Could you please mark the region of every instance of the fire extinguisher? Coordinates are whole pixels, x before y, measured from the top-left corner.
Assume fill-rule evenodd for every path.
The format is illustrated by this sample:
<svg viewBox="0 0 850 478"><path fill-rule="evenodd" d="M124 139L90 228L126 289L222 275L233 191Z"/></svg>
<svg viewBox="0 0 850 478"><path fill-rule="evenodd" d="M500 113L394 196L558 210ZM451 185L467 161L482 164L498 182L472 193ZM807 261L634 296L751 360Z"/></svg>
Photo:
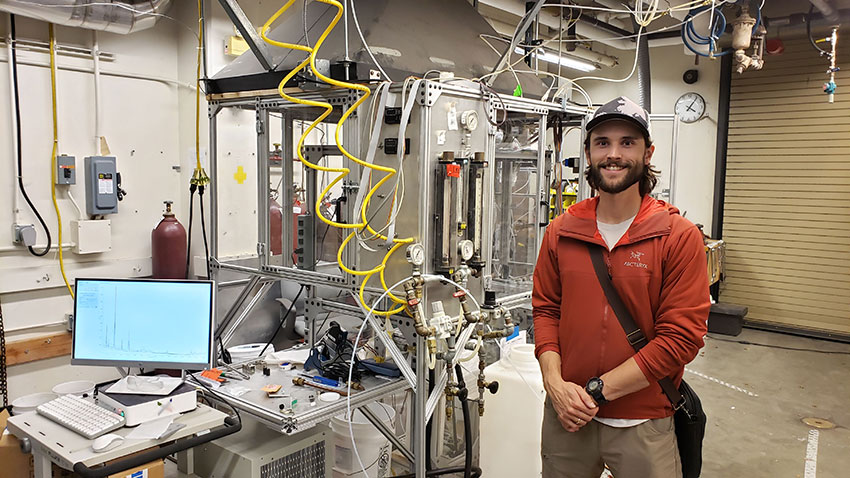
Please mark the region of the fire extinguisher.
<svg viewBox="0 0 850 478"><path fill-rule="evenodd" d="M172 201L164 201L166 209L161 220L151 233L152 260L152 277L159 279L185 279L187 275L186 265L187 247L187 233L172 211Z"/></svg>

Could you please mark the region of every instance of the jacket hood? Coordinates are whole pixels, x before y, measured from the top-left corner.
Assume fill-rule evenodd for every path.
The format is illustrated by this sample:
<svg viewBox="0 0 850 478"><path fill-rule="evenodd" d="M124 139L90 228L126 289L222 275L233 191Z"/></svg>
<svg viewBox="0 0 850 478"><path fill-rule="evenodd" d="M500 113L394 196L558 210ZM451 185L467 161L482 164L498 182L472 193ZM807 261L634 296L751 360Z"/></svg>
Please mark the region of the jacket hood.
<svg viewBox="0 0 850 478"><path fill-rule="evenodd" d="M646 195L642 200L638 213L628 230L618 244L627 244L653 237L670 234L672 227L671 215L679 215L679 210L673 205ZM567 211L552 222L559 236L568 237L605 246L604 241L597 227L596 211L599 200L598 196L580 202L569 207Z"/></svg>

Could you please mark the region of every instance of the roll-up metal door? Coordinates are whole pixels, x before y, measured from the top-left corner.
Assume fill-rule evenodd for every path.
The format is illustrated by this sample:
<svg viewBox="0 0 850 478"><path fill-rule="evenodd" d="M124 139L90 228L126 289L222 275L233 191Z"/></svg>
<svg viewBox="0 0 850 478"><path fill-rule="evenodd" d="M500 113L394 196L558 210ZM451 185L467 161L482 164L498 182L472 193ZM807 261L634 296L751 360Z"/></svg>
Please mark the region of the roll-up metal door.
<svg viewBox="0 0 850 478"><path fill-rule="evenodd" d="M764 70L732 74L723 228L723 238L727 243L727 279L720 295L721 301L749 307L748 322L823 334L850 336L850 44L839 42L838 63L848 68L837 73L835 102L831 104L822 89L828 62L815 51L807 39L785 41L785 51L782 55L766 56Z"/></svg>

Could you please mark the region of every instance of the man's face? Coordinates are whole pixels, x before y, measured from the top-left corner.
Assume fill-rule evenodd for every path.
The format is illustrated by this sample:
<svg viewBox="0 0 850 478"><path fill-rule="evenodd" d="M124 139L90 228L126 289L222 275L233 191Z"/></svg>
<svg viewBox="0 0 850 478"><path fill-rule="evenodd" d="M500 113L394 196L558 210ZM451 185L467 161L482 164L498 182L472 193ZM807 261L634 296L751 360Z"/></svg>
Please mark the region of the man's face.
<svg viewBox="0 0 850 478"><path fill-rule="evenodd" d="M598 189L610 194L617 194L626 190L640 181L644 173L644 168L648 167L655 146L646 147L646 143L642 133L637 127L628 121L616 120L611 120L603 123L591 131L589 148L586 152L589 159L591 177Z"/></svg>

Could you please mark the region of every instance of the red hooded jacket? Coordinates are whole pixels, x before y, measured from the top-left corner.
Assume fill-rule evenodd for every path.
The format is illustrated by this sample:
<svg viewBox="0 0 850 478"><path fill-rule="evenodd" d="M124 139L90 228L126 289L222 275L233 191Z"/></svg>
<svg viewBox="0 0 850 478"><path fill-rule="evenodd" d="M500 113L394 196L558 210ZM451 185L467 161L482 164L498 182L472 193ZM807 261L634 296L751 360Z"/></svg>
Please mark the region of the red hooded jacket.
<svg viewBox="0 0 850 478"><path fill-rule="evenodd" d="M672 406L656 381L671 376L678 387L685 367L703 346L710 305L706 256L701 232L674 207L645 195L636 217L625 234L610 252L597 229L596 216L597 197L574 205L550 224L545 233L534 274L532 305L537 356L546 351L555 351L561 355L563 380L583 385L592 377L602 375L633 356L651 386L601 406L598 412L599 417L637 419L666 417L673 414ZM604 256L615 287L649 342L636 355L608 302L594 272L586 242L605 248Z"/></svg>

